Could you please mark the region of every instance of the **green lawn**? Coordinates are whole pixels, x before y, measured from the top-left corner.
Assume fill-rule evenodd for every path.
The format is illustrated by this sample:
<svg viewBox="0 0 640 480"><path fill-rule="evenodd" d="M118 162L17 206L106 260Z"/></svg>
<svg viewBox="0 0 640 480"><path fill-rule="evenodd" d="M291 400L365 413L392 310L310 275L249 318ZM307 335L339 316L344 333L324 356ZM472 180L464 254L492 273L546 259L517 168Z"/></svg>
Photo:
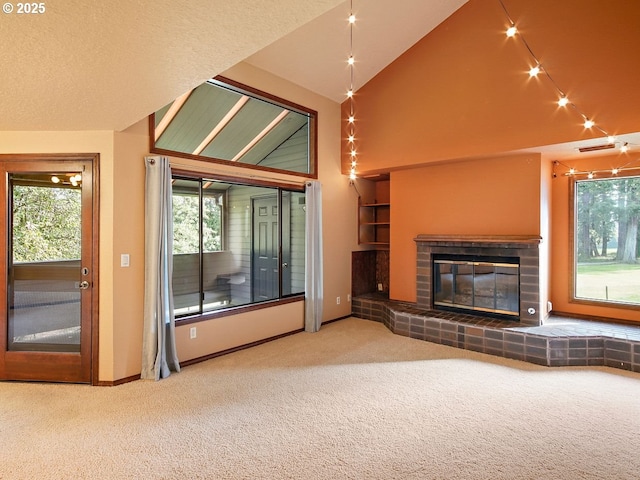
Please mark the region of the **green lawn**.
<svg viewBox="0 0 640 480"><path fill-rule="evenodd" d="M582 263L578 265L576 280L576 296L582 298L623 302L630 303L640 303L640 264L596 263Z"/></svg>

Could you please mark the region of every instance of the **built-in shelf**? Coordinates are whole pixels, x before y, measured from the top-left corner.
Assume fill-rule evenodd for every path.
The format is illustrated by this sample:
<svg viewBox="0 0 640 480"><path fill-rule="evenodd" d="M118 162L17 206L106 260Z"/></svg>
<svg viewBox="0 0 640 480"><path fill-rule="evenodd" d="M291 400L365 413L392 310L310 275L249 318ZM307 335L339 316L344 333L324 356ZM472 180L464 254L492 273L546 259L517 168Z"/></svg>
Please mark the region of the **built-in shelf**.
<svg viewBox="0 0 640 480"><path fill-rule="evenodd" d="M390 203L361 203L359 200L358 209L358 240L359 244L370 245L380 248L389 248L390 242Z"/></svg>

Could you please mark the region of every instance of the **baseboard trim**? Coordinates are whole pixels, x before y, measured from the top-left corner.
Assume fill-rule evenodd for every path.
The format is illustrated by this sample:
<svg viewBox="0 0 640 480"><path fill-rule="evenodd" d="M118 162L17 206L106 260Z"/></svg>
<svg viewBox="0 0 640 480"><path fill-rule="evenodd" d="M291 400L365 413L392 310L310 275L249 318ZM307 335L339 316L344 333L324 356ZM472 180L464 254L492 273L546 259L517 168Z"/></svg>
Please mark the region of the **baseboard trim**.
<svg viewBox="0 0 640 480"><path fill-rule="evenodd" d="M349 318L350 318L354 315L350 314L345 316L344 316L323 322L322 325L327 325L331 323L332 323Z"/></svg>
<svg viewBox="0 0 640 480"><path fill-rule="evenodd" d="M304 328L285 333L259 340L221 351L209 354L203 356L180 362L180 368L185 367L206 361L215 358L239 351L257 346L292 335L299 333L304 332ZM117 386L141 379L141 374L131 376L113 381L100 381L95 385L100 386ZM345 316L323 322L322 325L326 325L331 323L350 318L352 315Z"/></svg>
<svg viewBox="0 0 640 480"><path fill-rule="evenodd" d="M282 338L295 334L303 332L305 329L298 329L293 331L281 334L271 337L259 340L224 350L181 362L180 363L180 368L185 367L202 362L225 355L250 348L257 346Z"/></svg>
<svg viewBox="0 0 640 480"><path fill-rule="evenodd" d="M141 378L141 374L136 374L138 375L134 375L116 380L112 381L100 381L96 384L94 385L98 386L102 386L107 387L117 386L134 381L138 380Z"/></svg>

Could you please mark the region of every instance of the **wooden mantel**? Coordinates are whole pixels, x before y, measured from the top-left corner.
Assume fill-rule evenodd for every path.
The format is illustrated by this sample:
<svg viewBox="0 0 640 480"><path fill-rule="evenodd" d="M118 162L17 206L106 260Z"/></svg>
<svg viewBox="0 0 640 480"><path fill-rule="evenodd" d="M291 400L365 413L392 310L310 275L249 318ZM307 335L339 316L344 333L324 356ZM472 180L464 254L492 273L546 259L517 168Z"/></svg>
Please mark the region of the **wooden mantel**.
<svg viewBox="0 0 640 480"><path fill-rule="evenodd" d="M424 243L441 243L478 244L528 244L532 245L541 243L543 237L531 235L445 235L423 234L419 234L413 241Z"/></svg>

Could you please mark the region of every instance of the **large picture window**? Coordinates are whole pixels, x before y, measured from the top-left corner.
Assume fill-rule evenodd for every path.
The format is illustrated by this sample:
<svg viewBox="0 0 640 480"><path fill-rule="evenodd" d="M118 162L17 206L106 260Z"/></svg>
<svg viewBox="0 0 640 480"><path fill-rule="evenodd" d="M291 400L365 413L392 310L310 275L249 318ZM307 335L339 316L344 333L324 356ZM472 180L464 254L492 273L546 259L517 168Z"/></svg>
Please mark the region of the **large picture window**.
<svg viewBox="0 0 640 480"><path fill-rule="evenodd" d="M593 179L575 180L573 191L574 205L573 266L573 295L575 301L605 302L640 307L640 233L638 228L640 216L640 176L623 176L603 179Z"/></svg>
<svg viewBox="0 0 640 480"><path fill-rule="evenodd" d="M305 192L281 187L223 181L211 178L190 178L186 176L174 176L173 183L174 260L173 277L174 307L177 318L204 314L225 309L272 301L304 293L305 229Z"/></svg>

